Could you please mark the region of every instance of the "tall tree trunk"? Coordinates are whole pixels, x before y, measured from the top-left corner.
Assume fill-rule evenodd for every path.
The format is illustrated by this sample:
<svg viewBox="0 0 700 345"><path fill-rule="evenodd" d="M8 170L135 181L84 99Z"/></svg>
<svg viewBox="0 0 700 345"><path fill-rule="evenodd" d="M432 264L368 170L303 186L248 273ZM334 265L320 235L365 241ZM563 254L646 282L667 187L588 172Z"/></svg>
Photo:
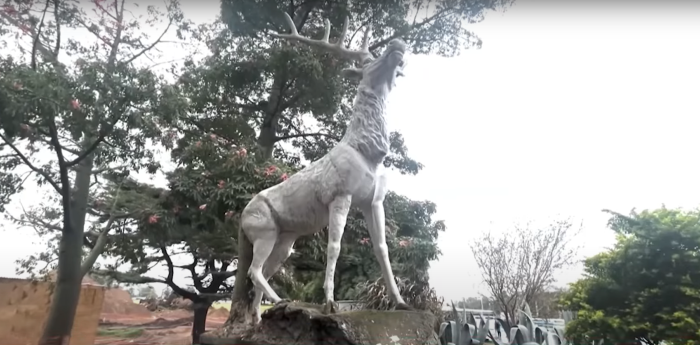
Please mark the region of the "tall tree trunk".
<svg viewBox="0 0 700 345"><path fill-rule="evenodd" d="M195 345L200 344L200 337L206 330L206 324L208 311L212 303L208 301L198 301L193 304L194 312L194 316L192 330L192 344Z"/></svg>
<svg viewBox="0 0 700 345"><path fill-rule="evenodd" d="M51 305L42 337L39 345L68 345L81 290L82 277L81 270L83 234L65 223L59 246L59 256L57 277L51 300Z"/></svg>
<svg viewBox="0 0 700 345"><path fill-rule="evenodd" d="M89 197L90 180L93 163L91 155L78 165L75 182L74 192L62 196L63 200L67 198L71 206L68 214L64 214L63 230L59 244L58 265L54 290L52 295L51 304L45 327L39 345L68 345L79 300L83 275L81 270L82 262L82 253L87 201Z"/></svg>

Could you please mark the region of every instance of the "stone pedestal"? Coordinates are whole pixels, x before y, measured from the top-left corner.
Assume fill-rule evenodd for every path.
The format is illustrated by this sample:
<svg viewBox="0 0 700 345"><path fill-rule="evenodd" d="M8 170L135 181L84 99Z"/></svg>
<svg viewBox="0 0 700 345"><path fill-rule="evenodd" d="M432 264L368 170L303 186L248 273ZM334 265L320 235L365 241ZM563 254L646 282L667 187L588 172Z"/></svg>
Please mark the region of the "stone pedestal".
<svg viewBox="0 0 700 345"><path fill-rule="evenodd" d="M290 303L276 306L262 313L262 322L254 327L228 332L233 333L223 336L226 332L209 332L202 335L202 344L211 345L439 345L439 341L434 329L435 319L433 315L427 312L407 311L389 311L359 310L327 315L321 314L321 306L301 303Z"/></svg>

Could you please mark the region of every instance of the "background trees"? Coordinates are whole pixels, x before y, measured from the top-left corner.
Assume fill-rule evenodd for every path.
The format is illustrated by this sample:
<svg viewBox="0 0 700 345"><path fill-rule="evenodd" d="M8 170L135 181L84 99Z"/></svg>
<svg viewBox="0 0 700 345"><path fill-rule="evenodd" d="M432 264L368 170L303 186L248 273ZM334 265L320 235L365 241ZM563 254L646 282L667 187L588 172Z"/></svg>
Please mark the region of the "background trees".
<svg viewBox="0 0 700 345"><path fill-rule="evenodd" d="M649 344L658 344L664 341L676 344L699 344L700 333L697 321L700 314L700 247L700 212L676 210L662 208L639 213L633 212L628 216L608 211L611 215L608 226L618 234L616 244L612 249L589 258L585 262L586 277L571 285L571 290L562 299L563 306L578 311L578 317L567 326L567 332L580 339L604 339L607 343L643 341Z"/></svg>
<svg viewBox="0 0 700 345"><path fill-rule="evenodd" d="M482 277L491 295L495 299L499 309L505 314L506 321L510 323L515 319L516 313L526 301L530 306L535 306L538 300L542 300L555 279L555 272L572 264L578 248L571 241L580 229L567 219L553 221L546 226L534 226L530 224L516 225L510 230L499 235L495 235L489 232L472 243L471 249L477 264L481 270Z"/></svg>

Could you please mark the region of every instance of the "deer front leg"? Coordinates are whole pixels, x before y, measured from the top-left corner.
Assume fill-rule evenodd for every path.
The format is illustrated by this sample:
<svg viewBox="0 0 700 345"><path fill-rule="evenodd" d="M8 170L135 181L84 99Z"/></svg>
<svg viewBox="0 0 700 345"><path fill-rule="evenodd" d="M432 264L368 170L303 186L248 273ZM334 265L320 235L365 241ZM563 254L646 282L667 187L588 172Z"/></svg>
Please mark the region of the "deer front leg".
<svg viewBox="0 0 700 345"><path fill-rule="evenodd" d="M401 296L394 277L389 258L385 232L385 212L383 204L386 193L388 189L386 175L379 174L372 203L367 207L363 208L362 212L365 218L372 243L374 253L379 263L386 287L389 289L390 296L396 305L396 310L412 310L414 309L407 305Z"/></svg>
<svg viewBox="0 0 700 345"><path fill-rule="evenodd" d="M327 254L327 264L324 284L325 300L326 300L323 311L324 314L334 313L336 309L334 303L334 277L336 265L340 252L341 241L351 204L352 199L350 195L337 197L329 204L329 228Z"/></svg>

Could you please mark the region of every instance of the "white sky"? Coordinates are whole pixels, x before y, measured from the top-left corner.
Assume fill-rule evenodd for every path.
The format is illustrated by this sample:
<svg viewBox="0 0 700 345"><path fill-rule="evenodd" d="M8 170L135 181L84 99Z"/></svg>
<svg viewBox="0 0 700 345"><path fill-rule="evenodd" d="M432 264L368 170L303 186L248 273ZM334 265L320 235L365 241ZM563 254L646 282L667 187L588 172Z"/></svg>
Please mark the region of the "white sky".
<svg viewBox="0 0 700 345"><path fill-rule="evenodd" d="M544 221L560 215L583 220L585 226L578 242L583 246L582 256L593 255L613 243L613 234L606 227L607 216L599 210L607 208L622 212L660 206L693 208L698 205L700 166L694 162L699 142L697 138L697 82L700 78L700 50L696 47L700 33L700 7L667 2L664 8L647 2L624 5L582 4L520 0L505 13L489 13L484 21L471 27L485 41L482 50L466 50L458 57L449 59L432 56L410 56L405 78L401 78L391 96L388 117L391 127L403 132L412 157L427 165L417 177L392 174L391 189L415 199L429 199L438 205L437 219L445 219L448 229L438 240L444 256L432 264L431 283L447 301L486 292L468 246L484 231L501 231L516 221L533 220ZM0 244L0 276L14 276L14 260L40 250L29 230L19 232L8 227ZM187 16L196 21L212 19L219 11L218 0L183 4ZM16 199L27 207L38 200L36 190L28 190ZM569 283L581 275L579 267L560 274L560 283Z"/></svg>

